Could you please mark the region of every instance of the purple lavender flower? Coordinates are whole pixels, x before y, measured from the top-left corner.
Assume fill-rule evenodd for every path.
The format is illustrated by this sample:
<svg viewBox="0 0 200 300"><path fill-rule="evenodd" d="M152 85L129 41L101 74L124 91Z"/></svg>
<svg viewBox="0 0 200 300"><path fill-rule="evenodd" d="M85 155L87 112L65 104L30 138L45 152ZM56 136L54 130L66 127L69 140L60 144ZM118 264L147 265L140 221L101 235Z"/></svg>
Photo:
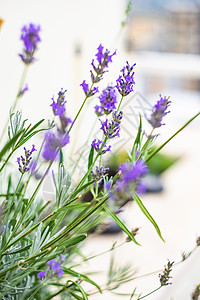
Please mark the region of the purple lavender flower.
<svg viewBox="0 0 200 300"><path fill-rule="evenodd" d="M144 193L145 191L145 186L141 181L142 177L147 173L148 169L146 165L142 160L139 160L134 163L126 162L120 165L119 170L120 178L116 182L110 194L111 199L113 199L119 202L119 203L123 203L131 199L132 199L132 190L134 190L139 193Z"/></svg>
<svg viewBox="0 0 200 300"><path fill-rule="evenodd" d="M106 173L108 172L109 168L100 167L100 168L96 166L96 168L95 172L93 171L91 171L92 175L92 178L96 180L97 181L101 180Z"/></svg>
<svg viewBox="0 0 200 300"><path fill-rule="evenodd" d="M47 161L54 161L56 158L58 154L60 148L64 147L65 145L69 143L69 136L68 134L57 129L56 133L55 133L52 131L48 131L45 135L45 141L43 153L43 158Z"/></svg>
<svg viewBox="0 0 200 300"><path fill-rule="evenodd" d="M117 136L119 137L120 125L123 114L122 112L116 113L118 112L113 112L113 120L109 122L107 118L105 122L101 122L101 128L103 131L106 138L113 138Z"/></svg>
<svg viewBox="0 0 200 300"><path fill-rule="evenodd" d="M51 275L52 278L53 276L58 275L59 277L63 277L62 276L64 273L62 268L61 267L61 266L60 262L57 261L53 259L53 260L48 261L47 263L49 266L48 271L47 269L47 273L50 273Z"/></svg>
<svg viewBox="0 0 200 300"><path fill-rule="evenodd" d="M60 277L62 277L64 273L63 269L61 268L57 271L57 275Z"/></svg>
<svg viewBox="0 0 200 300"><path fill-rule="evenodd" d="M98 87L94 87L90 90L89 91L89 86L86 82L85 80L79 85L83 87L82 88L84 92L87 97L91 97L92 96L98 92Z"/></svg>
<svg viewBox="0 0 200 300"><path fill-rule="evenodd" d="M138 160L133 164L126 162L120 165L119 170L121 173L121 179L125 184L129 184L133 181L135 181L135 182L145 175L147 173L148 169L146 165L142 160Z"/></svg>
<svg viewBox="0 0 200 300"><path fill-rule="evenodd" d="M53 110L53 112L55 116L59 116L60 118L63 117L64 114L66 110L65 105L65 103L68 101L65 101L65 97L66 89L64 92L63 90L62 88L60 92L59 90L57 101L55 103L54 98L52 98L53 102L51 105Z"/></svg>
<svg viewBox="0 0 200 300"><path fill-rule="evenodd" d="M135 83L134 78L134 74L133 69L136 64L135 64L131 66L129 64L127 60L126 65L121 71L122 72L122 76L120 75L116 81L117 84L116 87L118 91L122 96L126 96L131 92L133 91L133 87Z"/></svg>
<svg viewBox="0 0 200 300"><path fill-rule="evenodd" d="M105 89L104 89L99 97L100 102L101 104L102 110L103 110L105 114L109 114L114 110L116 109L117 98L116 95L115 87L109 86Z"/></svg>
<svg viewBox="0 0 200 300"><path fill-rule="evenodd" d="M37 276L41 281L45 278L46 274L46 271L40 271L37 275Z"/></svg>
<svg viewBox="0 0 200 300"><path fill-rule="evenodd" d="M32 149L31 150L27 150L24 146L25 156L26 157L21 156L17 158L17 162L19 167L18 169L23 175L26 172L28 172L30 168L30 163L32 158L31 156L34 151L38 151L35 149L35 145L32 145Z"/></svg>
<svg viewBox="0 0 200 300"><path fill-rule="evenodd" d="M95 146L94 147L97 152L99 152L100 148L101 150L102 144L103 142L98 139L97 141L95 138L91 145L91 146ZM100 154L104 154L109 151L111 151L111 145L107 146L106 143L103 148L100 153Z"/></svg>
<svg viewBox="0 0 200 300"><path fill-rule="evenodd" d="M96 105L94 108L95 108L95 112L98 117L103 115L104 113L103 107L101 106Z"/></svg>
<svg viewBox="0 0 200 300"><path fill-rule="evenodd" d="M149 119L148 117L148 121L152 126L154 129L166 124L162 124L162 118L170 111L166 111L171 102L170 100L169 102L169 96L168 98L164 97L164 99L160 94L160 99L154 106L152 110L152 114L151 115Z"/></svg>
<svg viewBox="0 0 200 300"><path fill-rule="evenodd" d="M111 191L110 190L112 186L112 182L110 181L108 181L104 186L104 187L107 191Z"/></svg>
<svg viewBox="0 0 200 300"><path fill-rule="evenodd" d="M37 49L37 45L41 40L39 34L40 30L40 26L38 24L38 26L31 23L27 26L24 26L21 31L21 35L20 39L23 41L24 45L23 53L19 55L24 63L26 64L30 64L31 63L35 60L34 56L35 52Z"/></svg>
<svg viewBox="0 0 200 300"><path fill-rule="evenodd" d="M97 52L95 56L96 56L97 62L97 68L94 63L94 59L93 59L91 64L96 75L91 71L91 78L93 83L95 83L99 82L102 78L103 74L107 71L105 69L107 68L109 63L112 62L112 58L115 54L116 56L116 51L111 54L110 53L110 52L107 48L104 52L104 47L100 44L98 48L97 47Z"/></svg>
<svg viewBox="0 0 200 300"><path fill-rule="evenodd" d="M54 259L47 261L48 269L45 271L40 271L37 275L38 279L39 277L41 281L42 280L46 277L46 278L48 277L53 278L53 276L57 275L58 277L62 277L64 273L62 267L61 268L61 263L63 263L66 259L67 258L63 255L61 255L59 259L59 261L57 261Z"/></svg>

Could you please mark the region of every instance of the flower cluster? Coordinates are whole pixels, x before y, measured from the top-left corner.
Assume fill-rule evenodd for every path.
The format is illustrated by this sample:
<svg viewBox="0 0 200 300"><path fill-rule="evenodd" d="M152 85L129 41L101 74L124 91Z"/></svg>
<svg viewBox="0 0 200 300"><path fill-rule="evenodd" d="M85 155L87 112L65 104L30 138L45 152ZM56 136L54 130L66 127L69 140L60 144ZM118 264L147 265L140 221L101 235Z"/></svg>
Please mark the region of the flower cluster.
<svg viewBox="0 0 200 300"><path fill-rule="evenodd" d="M35 52L37 49L37 45L41 40L39 34L40 30L40 26L38 24L38 26L31 23L29 26L24 26L22 29L21 33L21 37L20 37L24 44L23 54L19 54L19 55L24 63L26 64L30 64L31 63L35 60L34 56Z"/></svg>
<svg viewBox="0 0 200 300"><path fill-rule="evenodd" d="M93 59L91 64L93 68L93 71L89 71L91 72L91 75L92 83L96 83L100 81L101 80L103 75L106 71L105 69L107 68L109 63L112 62L112 58L115 54L116 56L116 51L111 54L110 53L110 52L107 48L104 52L104 47L100 44L98 48L97 49L98 51L95 56L96 56L97 62L97 66L95 66L94 61L94 59ZM96 73L95 75L93 74Z"/></svg>
<svg viewBox="0 0 200 300"><path fill-rule="evenodd" d="M160 100L158 101L157 102L153 108L152 113L150 117L149 119L148 117L148 121L152 126L153 128L157 128L163 125L165 125L161 123L163 118L169 111L166 111L171 102L170 100L169 102L169 96L168 98L164 97L164 99L160 94Z"/></svg>
<svg viewBox="0 0 200 300"><path fill-rule="evenodd" d="M146 165L142 160L139 160L134 163L126 162L120 165L119 170L120 178L116 182L110 194L111 198L115 199L116 200L121 200L126 201L130 199L132 199L132 193L130 193L134 190L139 194L144 193L145 191L145 187L143 183L141 181L142 177L148 172L148 169Z"/></svg>
<svg viewBox="0 0 200 300"><path fill-rule="evenodd" d="M135 64L131 66L129 64L127 60L126 65L121 71L122 72L122 76L120 75L116 81L117 84L116 87L118 91L122 96L126 96L131 92L133 91L133 87L135 83L134 78L134 77L135 72L133 72L133 69L136 64Z"/></svg>
<svg viewBox="0 0 200 300"><path fill-rule="evenodd" d="M104 114L109 114L116 109L117 98L116 93L115 87L109 86L107 88L103 90L99 97L100 103L101 104L100 106L96 105L95 108L95 113L98 115L96 116L100 116Z"/></svg>
<svg viewBox="0 0 200 300"><path fill-rule="evenodd" d="M111 145L107 146L105 143L102 149L101 148L102 147L102 143L103 143L102 141L98 139L97 141L95 138L91 145L92 146L93 146L98 153L100 150L101 149L101 152L100 154L105 154L107 152L111 150Z"/></svg>
<svg viewBox="0 0 200 300"><path fill-rule="evenodd" d="M83 87L82 88L84 92L87 97L90 97L94 95L99 91L98 88L99 87L94 87L91 89L89 89L89 85L87 84L85 80L79 85Z"/></svg>
<svg viewBox="0 0 200 300"><path fill-rule="evenodd" d="M99 169L96 165L96 169L95 173L94 171L91 171L92 175L92 178L96 180L97 181L98 181L103 178L104 174L105 176L107 172L108 172L109 168L100 167Z"/></svg>
<svg viewBox="0 0 200 300"><path fill-rule="evenodd" d="M54 161L58 155L59 149L63 147L67 144L68 144L70 140L69 135L67 129L68 125L72 122L70 118L66 117L65 113L66 111L65 105L66 101L65 100L65 96L66 90L61 89L58 94L58 97L56 101L52 97L53 102L51 105L54 115L59 117L60 123L60 127L57 126L57 128L55 132L52 130L48 131L45 135L45 140L43 154L42 153L43 157L46 161Z"/></svg>
<svg viewBox="0 0 200 300"><path fill-rule="evenodd" d="M170 275L169 277L171 270L172 272L172 267L174 263L173 261L171 264L169 260L168 263L163 272L163 274L159 274L159 278L160 280L161 286L165 286L169 284L172 284L168 282L171 277Z"/></svg>
<svg viewBox="0 0 200 300"><path fill-rule="evenodd" d="M48 278L52 278L57 275L58 277L62 277L64 273L62 268L61 265L66 259L64 255L61 255L59 259L59 261L57 261L54 259L51 260L47 262L48 268L46 271L40 271L37 275L37 276L41 281Z"/></svg>
<svg viewBox="0 0 200 300"><path fill-rule="evenodd" d="M70 139L69 140L69 135L66 133L64 133L58 129L57 128L56 132L50 131L45 134L45 140L43 152L43 158L47 161L54 161L58 155L59 149L63 147L69 143Z"/></svg>
<svg viewBox="0 0 200 300"><path fill-rule="evenodd" d="M106 121L100 123L102 124L101 128L106 138L111 139L109 138L113 138L117 136L119 137L120 126L121 120L123 116L123 113L120 111L119 113L115 111L112 115L114 119L109 122L107 118Z"/></svg>
<svg viewBox="0 0 200 300"><path fill-rule="evenodd" d="M56 102L54 101L54 97L52 97L52 99L53 103L51 104L53 112L55 116L60 116L58 117L62 118L66 110L65 105L65 103L68 101L65 101L65 97L66 89L64 92L63 89L60 89L62 90L58 92L58 97Z"/></svg>
<svg viewBox="0 0 200 300"><path fill-rule="evenodd" d="M36 151L35 146L36 145L32 145L32 149L31 150L27 150L24 146L25 156L26 157L21 156L17 158L17 162L19 167L18 169L23 175L26 171L27 173L30 169L30 164L32 157L33 156L31 156L34 151Z"/></svg>

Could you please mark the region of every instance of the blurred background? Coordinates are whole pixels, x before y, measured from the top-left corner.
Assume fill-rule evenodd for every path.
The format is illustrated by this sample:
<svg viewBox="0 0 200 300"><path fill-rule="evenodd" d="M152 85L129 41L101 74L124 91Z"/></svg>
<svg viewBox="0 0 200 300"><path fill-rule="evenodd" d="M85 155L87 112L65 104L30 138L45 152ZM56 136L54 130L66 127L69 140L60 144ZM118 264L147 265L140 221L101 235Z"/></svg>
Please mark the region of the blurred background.
<svg viewBox="0 0 200 300"><path fill-rule="evenodd" d="M159 98L159 94L169 96L172 102L170 109L171 113L166 116L165 121L166 125L160 128L157 146L168 138L187 121L200 110L200 1L196 0L161 0L136 0L132 2L123 0L17 0L0 0L0 18L4 21L1 27L0 38L0 97L1 101L0 124L3 129L9 110L15 98L23 69L23 65L17 54L21 52L20 29L27 23L41 24L41 40L36 55L37 61L28 69L27 82L30 89L19 102L18 109L23 109L23 116L33 122L42 118L51 119L52 115L50 107L52 95L56 96L61 87L67 90L67 101L69 116L73 119L84 98L80 85L84 79L90 83L90 64L100 43L113 52L117 48L117 55L100 85L100 88L105 88L107 83L115 82L127 59L131 64L136 63L135 72L135 93L126 98L122 107L125 113L120 141L113 140L113 148L117 156L126 147L128 148L136 133L139 111L148 114L152 106ZM120 215L130 230L135 227L140 227L138 240L143 247L128 243L114 252L116 264L130 263L137 271L136 276L162 269L168 259L177 261L181 260L183 250L188 253L195 245L196 238L200 235L200 205L199 201L200 163L199 155L200 145L200 120L198 118L169 143L163 151L164 154L178 159L173 165L159 174L159 182L162 187L162 192L147 193L143 198L144 203L159 225L165 240L165 244L160 240L152 226L144 216L134 202L129 203ZM200 279L200 252L198 248L188 260L174 267L172 285L165 287L146 299L188 300ZM97 99L90 99L83 111L82 116L72 132L70 148L65 153L69 156L68 162L72 167L84 145L91 144L90 140L85 142L95 120L93 108L97 103ZM125 239L124 233L92 236L83 248L84 255L91 255L109 249L115 241L119 243ZM154 275L142 278L130 282L120 290L122 294L131 294L135 287L144 294L159 286L158 272ZM82 271L107 270L110 260L110 253L82 266ZM119 296L106 291L103 295L95 295L90 298L97 300L130 299L124 295ZM47 194L50 184L48 180L43 188L44 198L54 195ZM94 276L98 283L106 282L106 274ZM87 158L87 150L79 166L80 175ZM96 123L92 138L98 136L99 124ZM157 164L163 164L162 159Z"/></svg>

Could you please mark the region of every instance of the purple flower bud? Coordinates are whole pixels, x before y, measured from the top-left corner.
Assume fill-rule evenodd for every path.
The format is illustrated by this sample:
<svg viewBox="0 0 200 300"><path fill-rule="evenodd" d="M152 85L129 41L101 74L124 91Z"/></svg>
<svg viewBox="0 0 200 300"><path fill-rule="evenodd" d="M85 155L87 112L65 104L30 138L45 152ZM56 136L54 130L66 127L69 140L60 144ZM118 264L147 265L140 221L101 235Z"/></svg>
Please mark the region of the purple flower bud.
<svg viewBox="0 0 200 300"><path fill-rule="evenodd" d="M147 173L148 169L146 165L142 160L139 160L134 163L126 162L120 165L119 170L120 176L119 180L117 180L111 192L110 193L110 197L114 200L120 201L121 202L125 202L131 199L132 199L132 193L130 193L134 190L138 193L144 193L145 191L145 186L141 181L142 177Z"/></svg>
<svg viewBox="0 0 200 300"><path fill-rule="evenodd" d="M91 145L92 147L93 145L95 149L98 153L101 148L103 142L98 139L97 141L95 138ZM107 146L106 143L103 148L100 153L100 154L104 154L109 151L111 151L111 145Z"/></svg>
<svg viewBox="0 0 200 300"><path fill-rule="evenodd" d="M31 156L34 151L38 151L35 149L35 145L32 145L32 149L31 150L27 150L24 146L25 155L24 157L22 156L18 157L17 160L18 166L18 170L23 174L28 171L29 171L30 167L30 163L32 159L32 156Z"/></svg>
<svg viewBox="0 0 200 300"><path fill-rule="evenodd" d="M34 56L35 52L37 49L37 45L41 40L39 34L40 30L40 26L38 24L38 26L31 23L27 26L24 26L21 31L21 35L20 39L23 41L24 45L23 53L19 55L24 63L26 64L30 64L31 63L35 60Z"/></svg>
<svg viewBox="0 0 200 300"><path fill-rule="evenodd" d="M62 277L64 273L62 268L61 268L57 271L57 275L60 277Z"/></svg>
<svg viewBox="0 0 200 300"><path fill-rule="evenodd" d="M49 131L45 134L45 140L43 154L42 152L43 158L47 161L54 161L56 158L58 154L60 148L64 147L65 145L69 143L69 135L66 133L59 130L57 130L56 133Z"/></svg>
<svg viewBox="0 0 200 300"><path fill-rule="evenodd" d="M162 124L162 118L170 111L166 111L171 102L170 100L169 102L169 96L168 98L164 97L164 99L160 94L160 99L155 105L152 110L152 114L151 115L149 119L148 117L148 121L152 126L154 129L166 124Z"/></svg>
<svg viewBox="0 0 200 300"><path fill-rule="evenodd" d="M59 90L57 101L55 103L54 98L52 98L53 102L51 105L53 110L53 112L55 116L59 116L60 118L63 117L64 114L66 110L65 105L65 103L68 101L65 101L65 97L66 89L64 92L63 90L62 88L60 92Z"/></svg>
<svg viewBox="0 0 200 300"><path fill-rule="evenodd" d="M84 92L87 97L91 97L92 96L98 92L98 87L94 87L90 90L89 91L89 86L86 82L85 79L80 86L82 86Z"/></svg>
<svg viewBox="0 0 200 300"><path fill-rule="evenodd" d="M100 102L101 104L101 108L105 114L109 114L114 110L116 109L117 98L116 95L115 87L109 86L105 89L104 89L99 97Z"/></svg>
<svg viewBox="0 0 200 300"><path fill-rule="evenodd" d="M101 128L103 131L106 138L113 138L117 136L119 137L120 125L123 114L122 112L116 113L118 112L114 112L113 115L113 120L109 122L107 118L105 122L101 122Z"/></svg>
<svg viewBox="0 0 200 300"><path fill-rule="evenodd" d="M134 78L134 74L133 69L136 64L130 66L127 60L126 65L121 71L122 72L122 76L120 75L116 81L117 84L116 87L117 88L119 93L123 96L127 96L129 93L133 91L133 87L135 83Z"/></svg>
<svg viewBox="0 0 200 300"><path fill-rule="evenodd" d="M45 278L46 272L47 271L40 271L37 275L37 276L41 281Z"/></svg>
<svg viewBox="0 0 200 300"><path fill-rule="evenodd" d="M24 88L19 92L18 97L22 96L29 90L28 85L27 83Z"/></svg>
<svg viewBox="0 0 200 300"><path fill-rule="evenodd" d="M97 62L97 66L95 66L94 61L94 59L93 59L91 64L93 68L93 71L97 74L95 75L91 70L91 78L93 83L95 83L99 82L102 78L103 74L107 71L105 69L107 68L109 63L112 62L112 58L115 54L116 56L116 50L114 53L110 54L110 52L107 48L104 52L104 47L100 44L98 48L97 47L97 52L95 56L96 56Z"/></svg>
<svg viewBox="0 0 200 300"><path fill-rule="evenodd" d="M82 84L79 85L83 87L82 88L86 96L87 96L89 90L89 86L86 82L85 79L82 83Z"/></svg>
<svg viewBox="0 0 200 300"><path fill-rule="evenodd" d="M103 177L107 172L109 169L109 168L100 167L99 169L96 165L96 169L95 172L91 171L92 175L92 178L96 180L97 181L98 181L103 178Z"/></svg>
<svg viewBox="0 0 200 300"><path fill-rule="evenodd" d="M95 108L95 112L98 117L103 115L104 114L104 110L103 110L102 106L95 105L97 106L93 107Z"/></svg>

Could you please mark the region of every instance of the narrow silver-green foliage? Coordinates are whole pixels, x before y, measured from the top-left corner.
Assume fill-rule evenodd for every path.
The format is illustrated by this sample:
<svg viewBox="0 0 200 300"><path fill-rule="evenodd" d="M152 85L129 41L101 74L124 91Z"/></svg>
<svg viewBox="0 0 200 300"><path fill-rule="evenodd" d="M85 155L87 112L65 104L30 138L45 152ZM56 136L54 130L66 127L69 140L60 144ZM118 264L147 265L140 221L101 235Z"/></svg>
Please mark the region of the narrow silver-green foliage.
<svg viewBox="0 0 200 300"><path fill-rule="evenodd" d="M70 175L67 171L63 162L59 166L58 171L58 175L56 180L54 172L53 174L53 179L56 190L56 199L57 207L59 208L65 205L67 202L69 198L70 194L71 179Z"/></svg>

